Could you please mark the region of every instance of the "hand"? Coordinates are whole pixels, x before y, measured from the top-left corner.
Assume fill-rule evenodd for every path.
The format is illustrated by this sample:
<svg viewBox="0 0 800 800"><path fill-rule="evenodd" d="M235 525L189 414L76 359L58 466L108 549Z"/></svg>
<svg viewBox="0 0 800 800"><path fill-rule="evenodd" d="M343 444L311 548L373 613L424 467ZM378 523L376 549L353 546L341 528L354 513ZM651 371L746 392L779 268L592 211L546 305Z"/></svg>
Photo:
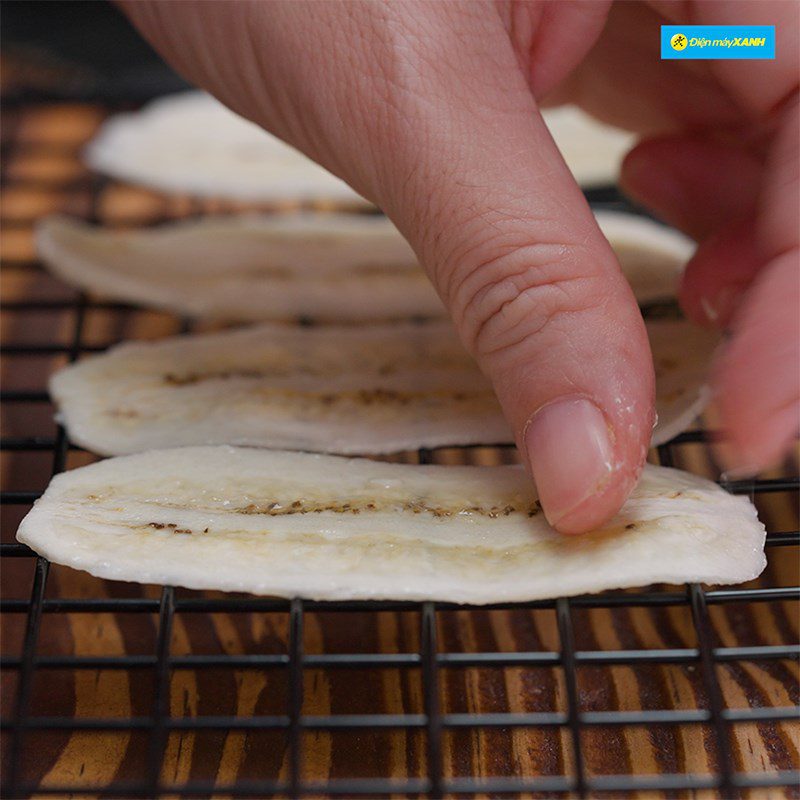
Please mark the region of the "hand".
<svg viewBox="0 0 800 800"><path fill-rule="evenodd" d="M122 2L131 19L182 74L209 90L236 111L282 137L341 177L382 208L408 238L448 307L463 341L490 378L536 482L547 519L562 533L578 533L600 525L620 508L642 469L653 425L653 368L641 315L611 251L538 113L540 103L572 99L611 120L663 139L640 144L627 159L623 179L629 191L704 241L687 274L681 295L690 315L721 323L734 313L735 337L717 365L716 383L726 424L742 466L756 470L778 457L796 431L797 297L797 5L760 2L622 3L610 12L607 2L280 2ZM680 12L695 22L776 23L779 59L773 62L661 62L657 25ZM734 297L721 289L735 285L748 290ZM721 270L736 247L735 270ZM718 142L719 127L729 129L727 141ZM741 219L720 233L718 224Z"/></svg>
<svg viewBox="0 0 800 800"><path fill-rule="evenodd" d="M584 99L587 110L608 121L658 138L647 139L627 155L620 180L626 192L701 243L687 268L679 295L687 315L699 323L732 329L732 338L716 359L713 384L726 435L720 456L731 471L751 474L779 460L800 429L800 254L797 247L800 236L800 188L797 62L800 7L796 3L726 2L694 2L687 7L671 2L615 4L606 30L577 70L551 95L551 100ZM695 24L775 24L778 44L776 61L662 61L654 57L649 44L659 24L678 24L689 19Z"/></svg>

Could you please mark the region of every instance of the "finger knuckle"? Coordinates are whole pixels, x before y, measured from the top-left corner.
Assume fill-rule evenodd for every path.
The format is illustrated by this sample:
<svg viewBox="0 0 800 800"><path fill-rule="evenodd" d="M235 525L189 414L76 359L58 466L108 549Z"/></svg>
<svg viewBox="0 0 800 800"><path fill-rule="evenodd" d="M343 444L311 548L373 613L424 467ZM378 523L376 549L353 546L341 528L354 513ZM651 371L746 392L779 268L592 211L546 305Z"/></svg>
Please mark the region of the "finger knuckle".
<svg viewBox="0 0 800 800"><path fill-rule="evenodd" d="M516 249L512 252L480 263L461 280L454 296L455 313L468 346L479 357L517 348L531 337L567 326L575 316L597 308L606 298L601 277L579 269L575 250L556 245L536 245Z"/></svg>

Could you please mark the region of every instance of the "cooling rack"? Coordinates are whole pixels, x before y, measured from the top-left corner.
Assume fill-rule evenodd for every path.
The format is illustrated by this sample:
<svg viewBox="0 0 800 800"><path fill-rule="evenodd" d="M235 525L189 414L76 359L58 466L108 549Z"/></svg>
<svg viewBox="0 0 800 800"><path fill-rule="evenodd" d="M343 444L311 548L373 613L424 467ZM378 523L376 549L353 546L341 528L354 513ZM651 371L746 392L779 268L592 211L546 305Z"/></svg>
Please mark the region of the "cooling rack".
<svg viewBox="0 0 800 800"><path fill-rule="evenodd" d="M18 97L4 108L3 145L2 493L3 749L2 796L68 795L128 797L411 796L683 797L798 796L798 534L796 509L800 482L795 464L756 480L727 483L725 489L752 497L768 527L768 567L761 579L740 587L711 589L697 584L478 608L429 603L289 601L110 583L48 563L12 538L18 522L55 473L92 460L54 423L45 381L53 368L123 339L192 330L190 322L84 296L46 275L31 249L31 228L39 216L59 209L114 226L140 226L199 213L235 213L237 204L163 197L92 176L80 166L79 150L106 114L131 104L38 102ZM708 454L706 430L694 430L659 448L654 459L716 476ZM404 455L409 461L495 463L514 460L512 448L449 448ZM618 207L623 202L612 190L592 193L594 204Z"/></svg>

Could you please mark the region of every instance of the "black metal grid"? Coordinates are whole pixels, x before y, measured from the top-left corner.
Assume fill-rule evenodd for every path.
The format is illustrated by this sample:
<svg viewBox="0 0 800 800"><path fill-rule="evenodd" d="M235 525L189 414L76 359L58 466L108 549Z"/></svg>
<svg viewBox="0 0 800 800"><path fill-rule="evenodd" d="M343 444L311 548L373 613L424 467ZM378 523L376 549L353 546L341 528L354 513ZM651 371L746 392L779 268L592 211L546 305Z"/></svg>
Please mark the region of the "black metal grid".
<svg viewBox="0 0 800 800"><path fill-rule="evenodd" d="M1 723L11 734L11 767L2 784L3 797L72 793L133 797L216 795L239 797L328 795L337 796L518 794L536 792L585 797L601 792L716 790L726 799L753 787L792 787L800 782L800 772L735 773L731 756L729 730L733 723L797 720L798 707L724 708L715 665L727 662L798 658L800 645L714 647L711 640L708 605L799 599L800 587L732 588L709 590L692 583L682 591L625 592L487 607L497 609L554 609L561 647L553 651L509 652L441 652L437 642L437 612L466 606L427 602L317 602L260 598L177 598L172 587L164 587L159 598L46 598L49 564L23 544L2 543L0 553L5 558L36 559L30 599L1 599L0 612L27 615L22 656L2 658L0 667L18 672L16 712ZM32 786L21 783L18 768L28 732L35 730L141 730L149 733L148 769L140 781L99 786ZM197 730L281 730L287 733L290 769L287 781L272 779L242 781L226 786L200 781L164 786L160 777L165 740L170 731ZM643 726L709 724L715 733L719 768L716 774L587 775L580 733L591 726ZM442 734L446 729L519 728L565 728L570 732L574 771L561 776L445 778L442 766ZM334 779L321 784L304 782L301 773L303 731L417 729L427 733L427 775L423 778ZM631 665L644 663L699 665L709 701L707 709L580 712L576 670L579 665ZM151 670L156 690L149 716L104 719L30 715L34 671L56 669ZM560 667L564 672L568 703L565 711L518 713L442 713L438 689L441 668L545 666ZM302 715L303 668L421 668L424 693L424 714ZM209 668L286 670L289 680L285 713L271 716L209 716L173 718L168 714L171 670ZM157 645L153 655L47 657L37 654L43 615L80 612L158 613ZM579 651L574 644L572 609L683 606L690 608L697 639L697 647ZM191 612L226 613L288 612L290 629L287 653L278 654L170 656L170 639L175 615ZM318 611L416 611L419 615L421 636L417 653L308 654L303 653L304 613ZM83 295L76 301L16 301L3 304L7 311L71 311L73 318L70 344L4 344L1 353L9 355L66 354L71 361L100 348L83 342L85 314L92 309L126 310L125 304L93 302ZM64 470L72 444L60 426L55 437L13 437L0 440L1 451L52 453L52 475ZM800 477L728 482L724 487L737 494L797 491ZM684 433L659 449L660 463L671 466L675 446L707 440L707 431ZM0 396L3 403L30 404L48 401L46 391L6 390ZM800 531L769 532L767 553L774 556L778 547L800 544ZM29 506L42 492L38 489L2 492L2 503ZM69 184L91 190L93 218L103 181L95 177ZM621 202L612 190L600 190L589 199L607 206ZM4 227L29 227L33 219L4 219ZM420 464L433 460L433 451L419 450ZM40 268L36 262L13 263L16 268Z"/></svg>

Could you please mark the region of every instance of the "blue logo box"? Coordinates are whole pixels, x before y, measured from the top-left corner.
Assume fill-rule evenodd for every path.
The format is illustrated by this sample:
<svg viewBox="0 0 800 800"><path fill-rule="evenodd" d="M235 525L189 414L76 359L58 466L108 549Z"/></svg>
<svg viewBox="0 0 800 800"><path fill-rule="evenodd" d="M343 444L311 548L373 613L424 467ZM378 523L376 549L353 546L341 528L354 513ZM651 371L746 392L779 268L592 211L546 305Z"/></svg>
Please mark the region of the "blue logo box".
<svg viewBox="0 0 800 800"><path fill-rule="evenodd" d="M776 49L775 26L735 25L663 25L661 29L661 59L670 59L711 60L716 59L774 59Z"/></svg>

